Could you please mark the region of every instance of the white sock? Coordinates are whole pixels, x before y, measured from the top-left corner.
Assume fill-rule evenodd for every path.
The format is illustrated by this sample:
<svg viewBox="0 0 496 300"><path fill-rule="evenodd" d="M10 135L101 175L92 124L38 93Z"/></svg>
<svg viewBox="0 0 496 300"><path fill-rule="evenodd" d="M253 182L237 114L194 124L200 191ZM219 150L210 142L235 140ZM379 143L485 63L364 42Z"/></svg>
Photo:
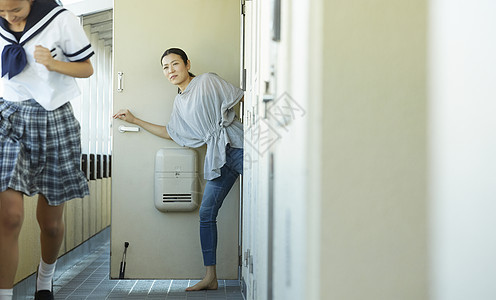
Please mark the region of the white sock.
<svg viewBox="0 0 496 300"><path fill-rule="evenodd" d="M13 296L13 289L0 289L0 300L12 300Z"/></svg>
<svg viewBox="0 0 496 300"><path fill-rule="evenodd" d="M56 262L52 264L46 264L41 258L40 263L38 270L37 285L36 284L37 291L46 290L52 291L52 281L55 269L56 263Z"/></svg>

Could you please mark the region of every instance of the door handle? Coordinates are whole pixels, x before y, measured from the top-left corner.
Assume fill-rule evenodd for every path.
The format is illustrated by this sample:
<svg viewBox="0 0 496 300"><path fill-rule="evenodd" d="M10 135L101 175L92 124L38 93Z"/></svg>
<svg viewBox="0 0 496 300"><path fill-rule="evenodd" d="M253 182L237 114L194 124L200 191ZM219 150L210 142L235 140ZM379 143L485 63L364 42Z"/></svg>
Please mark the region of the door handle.
<svg viewBox="0 0 496 300"><path fill-rule="evenodd" d="M130 126L126 126L120 125L118 129L120 130L118 131L122 133L129 132L139 132L140 130L140 128L138 127Z"/></svg>
<svg viewBox="0 0 496 300"><path fill-rule="evenodd" d="M118 75L117 82L117 91L119 92L123 92L123 72L118 72L117 75Z"/></svg>
<svg viewBox="0 0 496 300"><path fill-rule="evenodd" d="M265 92L263 96L263 103L265 104L264 111L264 119L267 119L267 107L269 103L274 101L275 97L270 91L270 81L265 81Z"/></svg>

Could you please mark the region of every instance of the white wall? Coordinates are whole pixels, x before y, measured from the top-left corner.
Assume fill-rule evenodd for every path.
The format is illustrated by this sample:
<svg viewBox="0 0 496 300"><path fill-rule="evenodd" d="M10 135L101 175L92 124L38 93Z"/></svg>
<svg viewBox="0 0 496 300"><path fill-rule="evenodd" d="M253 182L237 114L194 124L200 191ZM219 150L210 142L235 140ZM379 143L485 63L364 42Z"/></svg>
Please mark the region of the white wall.
<svg viewBox="0 0 496 300"><path fill-rule="evenodd" d="M430 59L431 63L430 82L430 128L431 242L431 252L432 300L451 300L474 299L483 300L496 299L496 286L494 282L496 275L496 219L495 215L496 209L496 58L496 2L488 0L465 1L459 0L431 0L430 5Z"/></svg>
<svg viewBox="0 0 496 300"><path fill-rule="evenodd" d="M247 81L244 104L244 137L245 141L244 150L245 157L244 162L243 185L243 237L242 248L243 260L242 277L246 285L246 299L266 299L268 284L268 205L268 158L269 154L267 147L260 147L260 136L262 128L265 124L262 119L263 115L262 101L264 88L263 80L267 80L260 74L267 74L269 62L267 41L270 24L266 14L269 9L267 1L255 0L246 2L245 60L247 73Z"/></svg>
<svg viewBox="0 0 496 300"><path fill-rule="evenodd" d="M75 14L79 16L80 15L84 15L98 12L111 9L113 8L113 0L62 0L63 6L71 11Z"/></svg>
<svg viewBox="0 0 496 300"><path fill-rule="evenodd" d="M309 143L308 136L310 120L309 115L310 106L309 87L314 64L313 58L309 54L309 29L310 25L309 12L309 3L305 1L282 1L281 14L281 40L277 43L273 43L277 53L275 101L269 105L268 110L269 118L279 139L274 146L274 264L274 299L305 299L308 291L304 283L307 278L307 260L301 258L306 258L308 249L307 210L313 201L309 200L309 174L315 171L309 168L308 161L308 153L312 152L312 144Z"/></svg>

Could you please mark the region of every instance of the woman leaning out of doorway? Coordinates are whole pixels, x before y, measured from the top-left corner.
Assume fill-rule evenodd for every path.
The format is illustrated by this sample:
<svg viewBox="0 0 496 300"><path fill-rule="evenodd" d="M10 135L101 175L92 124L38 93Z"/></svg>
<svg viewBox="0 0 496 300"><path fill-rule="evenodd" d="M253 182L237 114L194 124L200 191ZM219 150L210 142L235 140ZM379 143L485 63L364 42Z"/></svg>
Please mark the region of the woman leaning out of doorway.
<svg viewBox="0 0 496 300"><path fill-rule="evenodd" d="M205 277L197 284L185 290L190 291L208 289L217 289L216 260L217 234L216 218L223 201L236 180L243 170L243 126L238 120L233 108L237 103L243 100L243 91L229 83L214 73L207 73L196 76L189 72L191 63L183 50L176 48L172 48L165 51L161 58L161 63L164 74L170 82L178 87L178 94L175 98L172 112L169 123L165 126L150 123L136 117L127 109L121 109L113 117L139 126L153 134L166 139L171 139L180 145L195 148L207 145L204 169L204 176L207 181L204 192L200 209L200 239L206 273Z"/></svg>

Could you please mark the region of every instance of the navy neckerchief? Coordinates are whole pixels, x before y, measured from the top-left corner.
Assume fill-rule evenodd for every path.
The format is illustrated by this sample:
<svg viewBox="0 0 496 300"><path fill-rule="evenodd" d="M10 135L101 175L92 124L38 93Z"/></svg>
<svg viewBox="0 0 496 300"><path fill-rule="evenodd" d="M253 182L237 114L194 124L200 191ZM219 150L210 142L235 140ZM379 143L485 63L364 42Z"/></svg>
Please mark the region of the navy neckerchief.
<svg viewBox="0 0 496 300"><path fill-rule="evenodd" d="M2 68L1 77L4 77L7 73L9 79L10 79L22 72L27 63L26 53L23 47L28 41L34 37L49 25L57 15L64 11L65 9L59 6L54 2L40 2L35 0L32 4L30 12L26 20L26 25L19 42L12 33L7 22L4 18L0 18L0 37L10 43L3 48L1 60L2 62Z"/></svg>

